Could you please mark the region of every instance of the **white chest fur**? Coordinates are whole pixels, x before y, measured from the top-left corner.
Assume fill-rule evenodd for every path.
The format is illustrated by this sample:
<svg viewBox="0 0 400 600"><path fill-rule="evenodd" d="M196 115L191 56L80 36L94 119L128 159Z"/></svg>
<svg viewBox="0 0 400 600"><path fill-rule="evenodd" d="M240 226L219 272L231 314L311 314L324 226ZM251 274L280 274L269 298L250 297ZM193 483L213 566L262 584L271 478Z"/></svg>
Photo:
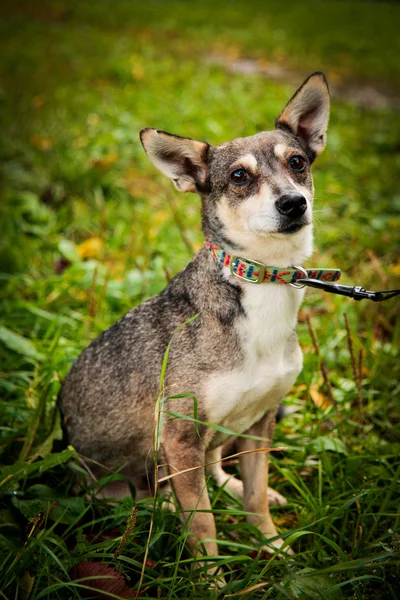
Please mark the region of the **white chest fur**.
<svg viewBox="0 0 400 600"><path fill-rule="evenodd" d="M206 392L207 421L226 427L236 433L243 433L263 416L267 410L275 406L291 388L301 368L302 358L300 349L293 335L293 331L296 325L298 310L303 297L303 291L285 285L273 284L255 285L244 283L242 301L246 315L238 319L236 328L244 358L238 367L232 368L228 365L225 371L213 375L208 382Z"/></svg>

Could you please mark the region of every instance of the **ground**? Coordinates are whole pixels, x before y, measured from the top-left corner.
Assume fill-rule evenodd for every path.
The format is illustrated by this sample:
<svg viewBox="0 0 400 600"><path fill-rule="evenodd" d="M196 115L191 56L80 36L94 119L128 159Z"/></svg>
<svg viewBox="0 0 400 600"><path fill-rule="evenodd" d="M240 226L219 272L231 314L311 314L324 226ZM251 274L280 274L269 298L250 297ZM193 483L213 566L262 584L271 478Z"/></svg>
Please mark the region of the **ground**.
<svg viewBox="0 0 400 600"><path fill-rule="evenodd" d="M286 449L273 453L272 479L275 487L288 498L288 505L273 511L275 521L296 552L294 559L265 555L254 541L255 532L245 522L240 501L209 483L219 531L220 565L228 584L219 591L209 589L185 548L178 516L149 501L135 503L132 497L112 506L93 497L96 485L77 493L75 484L86 467L73 450L56 447L62 432L55 405L60 382L83 347L128 309L161 290L202 244L197 197L179 194L153 169L140 146L138 131L146 125L215 143L271 128L282 107L307 74L323 69L331 85L333 98L327 150L315 164L315 253L309 264L342 268L343 282L375 289L399 287L400 132L399 105L399 4L388 2L341 1L289 3L275 1L167 2L16 0L0 24L1 179L0 228L0 385L1 445L0 498L1 598L100 598L86 588L113 585L114 597L162 598L240 597L245 598L395 598L399 596L399 369L399 325L396 299L378 305L308 291L297 328L305 356L304 369L285 403L291 411L277 427L275 445Z"/></svg>

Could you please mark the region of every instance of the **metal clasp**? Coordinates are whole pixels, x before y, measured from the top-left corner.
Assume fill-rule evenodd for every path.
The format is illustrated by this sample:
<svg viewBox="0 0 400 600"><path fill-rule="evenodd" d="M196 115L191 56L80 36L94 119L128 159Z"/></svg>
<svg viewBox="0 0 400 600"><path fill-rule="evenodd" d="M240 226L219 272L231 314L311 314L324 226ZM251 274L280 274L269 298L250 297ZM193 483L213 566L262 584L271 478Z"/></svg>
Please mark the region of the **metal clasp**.
<svg viewBox="0 0 400 600"><path fill-rule="evenodd" d="M240 279L247 281L254 284L258 284L264 282L265 272L265 266L263 263L243 257L235 256L231 256L230 270L232 274ZM239 274L234 271L235 264L237 260L246 263L250 266L254 266L258 270L258 274L257 279L251 279L251 276L249 277Z"/></svg>
<svg viewBox="0 0 400 600"><path fill-rule="evenodd" d="M305 278L308 278L308 273L303 267L299 266L293 265L294 268L299 271L303 274ZM300 289L304 288L306 284L293 283L289 283L289 285L295 288Z"/></svg>

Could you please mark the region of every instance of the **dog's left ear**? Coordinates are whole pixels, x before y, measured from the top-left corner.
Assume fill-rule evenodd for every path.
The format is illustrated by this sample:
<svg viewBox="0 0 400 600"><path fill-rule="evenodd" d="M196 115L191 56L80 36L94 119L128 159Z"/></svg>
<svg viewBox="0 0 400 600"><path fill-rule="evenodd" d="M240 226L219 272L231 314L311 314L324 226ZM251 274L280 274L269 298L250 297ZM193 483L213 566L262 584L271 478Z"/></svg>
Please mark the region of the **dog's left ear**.
<svg viewBox="0 0 400 600"><path fill-rule="evenodd" d="M206 142L202 142L174 135L163 131L150 128L145 128L140 133L141 142L148 156L155 166L164 174L171 179L177 189L184 192L189 191L194 192L198 192L205 183L207 174L207 159L209 146Z"/></svg>
<svg viewBox="0 0 400 600"><path fill-rule="evenodd" d="M317 72L307 78L303 84L297 91L286 106L276 121L276 128L288 130L299 139L307 152L311 161L322 152L326 144L326 132L329 118L330 100L328 85L323 73Z"/></svg>

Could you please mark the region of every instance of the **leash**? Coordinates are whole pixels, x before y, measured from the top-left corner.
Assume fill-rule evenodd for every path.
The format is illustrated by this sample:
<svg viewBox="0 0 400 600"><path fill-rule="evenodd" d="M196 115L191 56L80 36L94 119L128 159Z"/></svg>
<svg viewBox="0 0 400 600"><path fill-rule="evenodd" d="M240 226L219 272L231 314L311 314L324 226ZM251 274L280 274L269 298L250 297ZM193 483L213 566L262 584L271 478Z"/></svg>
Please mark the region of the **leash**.
<svg viewBox="0 0 400 600"><path fill-rule="evenodd" d="M400 289L384 290L376 291L366 290L360 286L351 286L339 284L332 284L310 278L300 278L296 281L302 286L306 286L316 288L326 292L349 297L357 301L364 299L370 300L374 302L381 302L400 295Z"/></svg>
<svg viewBox="0 0 400 600"><path fill-rule="evenodd" d="M267 266L257 261L243 257L231 255L221 248L207 239L205 243L206 247L217 262L229 268L231 273L238 278L253 284L261 284L265 282L289 285L296 288L312 287L327 292L352 298L357 301L365 299L375 302L382 302L400 294L400 289L374 291L366 290L361 286L351 286L333 283L341 277L341 269L312 268L307 270L300 266L294 266L286 268Z"/></svg>

